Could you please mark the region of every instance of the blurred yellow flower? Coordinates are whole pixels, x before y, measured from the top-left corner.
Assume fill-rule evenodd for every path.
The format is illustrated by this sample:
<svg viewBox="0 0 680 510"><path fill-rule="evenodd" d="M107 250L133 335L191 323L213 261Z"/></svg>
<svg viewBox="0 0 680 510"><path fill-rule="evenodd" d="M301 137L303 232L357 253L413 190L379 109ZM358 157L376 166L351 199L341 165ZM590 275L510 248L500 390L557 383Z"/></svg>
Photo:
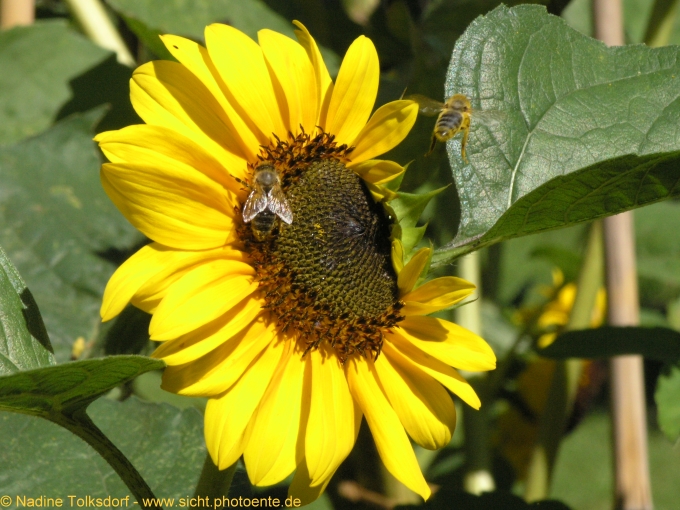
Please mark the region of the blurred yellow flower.
<svg viewBox="0 0 680 510"><path fill-rule="evenodd" d="M378 90L379 70L377 52L369 38L359 37L348 50L333 84L316 44L304 26L297 22L297 41L267 29L258 33L259 45L231 26L216 24L205 28L206 48L180 36L162 36L163 42L178 62L154 61L137 68L131 82L131 102L145 123L98 135L96 139L109 161L100 172L106 193L130 222L152 240L115 271L106 289L101 312L104 320L113 319L129 302L151 314L150 338L164 343L153 354L167 363L162 387L181 394L210 397L205 416L205 436L209 454L221 470L242 458L253 485L277 484L295 471L290 493L308 503L317 497L354 446L362 417L366 418L384 464L395 477L424 498L431 495L408 438L431 450L448 444L456 423L455 409L447 389L475 408L481 405L476 393L454 368L473 371L491 370L496 356L481 338L452 323L425 315L457 304L474 289L467 281L451 277L438 278L414 288L429 259L429 249L420 250L404 266L401 244L389 238L390 218L372 196L391 196L379 187L405 170L395 162L373 159L402 142L416 120L417 104L405 100L390 102L371 113ZM274 166L292 213L292 224L277 221L270 234L259 240L243 221L241 210L251 191L255 168L264 163Z"/></svg>
<svg viewBox="0 0 680 510"><path fill-rule="evenodd" d="M518 377L516 383L516 395L520 399L522 407L513 406L500 417L496 441L500 450L513 467L519 479L524 479L535 442L538 436L539 421L547 400L556 364L553 360L539 358L530 360L526 367ZM541 308L536 324L539 335L537 343L538 348L544 348L551 344L568 323L576 297L577 287L575 283L564 284L564 276L558 268L553 273L553 286L542 290L544 294L554 298ZM606 306L606 292L602 287L597 294L591 317L591 327L598 327L603 323ZM590 384L589 361L584 360L579 385L580 390ZM520 311L517 317L521 318L536 312Z"/></svg>

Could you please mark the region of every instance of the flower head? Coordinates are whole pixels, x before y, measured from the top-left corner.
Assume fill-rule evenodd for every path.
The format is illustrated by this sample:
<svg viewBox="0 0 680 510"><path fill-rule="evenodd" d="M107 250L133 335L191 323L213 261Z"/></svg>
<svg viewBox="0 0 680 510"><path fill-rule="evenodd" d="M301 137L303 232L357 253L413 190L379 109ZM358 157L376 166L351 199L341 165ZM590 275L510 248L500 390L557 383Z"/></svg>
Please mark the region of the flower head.
<svg viewBox="0 0 680 510"><path fill-rule="evenodd" d="M391 196L382 186L405 170L395 162L374 159L403 141L415 121L418 105L406 100L390 102L371 114L377 93L380 66L372 41L360 36L348 49L334 84L313 39L299 22L296 41L267 29L259 32L259 45L231 26L213 25L206 28L206 48L175 35L161 38L178 62L153 61L136 69L131 84L132 103L145 124L100 134L96 139L110 162L102 166L102 182L111 199L132 224L153 240L117 269L105 290L102 319L113 319L129 302L151 314L150 337L163 343L153 355L167 362L162 387L176 393L210 397L205 416L205 439L212 458L222 470L243 456L249 477L255 485L276 484L295 471L291 493L307 502L318 496L354 445L362 417L366 418L386 467L407 486L425 498L431 493L420 471L408 437L428 449L448 444L457 416L447 389L475 408L481 404L471 387L454 369L489 370L496 364L493 352L481 338L447 321L425 316L462 301L474 286L455 277L440 278L415 287L429 260L430 249L418 250L404 266L402 243L390 239L391 219L377 199ZM243 222L243 205L272 184L290 209L292 221L281 221L272 205L260 209L257 225ZM276 171L264 189L254 176L264 164Z"/></svg>

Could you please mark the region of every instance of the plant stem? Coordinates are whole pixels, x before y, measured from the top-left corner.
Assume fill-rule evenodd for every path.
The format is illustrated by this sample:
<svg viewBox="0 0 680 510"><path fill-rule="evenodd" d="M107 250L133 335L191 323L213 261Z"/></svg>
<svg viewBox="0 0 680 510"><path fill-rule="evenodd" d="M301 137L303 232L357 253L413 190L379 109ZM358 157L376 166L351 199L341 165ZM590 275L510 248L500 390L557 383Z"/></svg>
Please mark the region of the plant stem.
<svg viewBox="0 0 680 510"><path fill-rule="evenodd" d="M65 0L74 17L81 26L85 34L93 41L97 44L116 53L118 62L124 65L132 67L135 65L135 61L102 4L99 0Z"/></svg>
<svg viewBox="0 0 680 510"><path fill-rule="evenodd" d="M618 510L651 510L653 506L649 473L643 367L642 357L638 355L616 356L610 360L610 371L616 481L615 505ZM605 220L605 238L607 269L608 309L608 323L615 326L633 326L639 324L639 313L632 213L628 212Z"/></svg>
<svg viewBox="0 0 680 510"><path fill-rule="evenodd" d="M155 501L155 496L146 482L128 459L101 431L92 421L83 408L70 416L60 413L51 414L43 417L65 428L83 440L105 459L123 481L133 494L141 508L147 508L162 509L157 505L144 505L143 500Z"/></svg>
<svg viewBox="0 0 680 510"><path fill-rule="evenodd" d="M653 508L648 464L646 418L644 392L643 363L641 356L619 356L611 359L611 386L615 465L615 508L625 510L649 510ZM609 325L620 326L639 325L639 306L632 211L604 219L608 319ZM624 45L622 5L620 0L593 0L595 35L608 46Z"/></svg>
<svg viewBox="0 0 680 510"><path fill-rule="evenodd" d="M29 25L33 23L35 15L35 4L34 0L0 0L0 28L7 29L16 26Z"/></svg>
<svg viewBox="0 0 680 510"><path fill-rule="evenodd" d="M200 497L207 497L209 502L215 499L223 496L227 496L237 467L238 461L233 464L224 470L220 471L212 460L211 456L207 454L200 477L193 496Z"/></svg>
<svg viewBox="0 0 680 510"><path fill-rule="evenodd" d="M538 440L534 448L528 469L525 490L525 499L530 502L547 498L549 494L550 484L555 461L566 423L572 409L580 375L581 360L569 360L557 363L544 409L540 419ZM583 263L578 280L575 301L565 330L583 329L589 327L598 291L602 283L602 231L600 222L594 222L591 227Z"/></svg>

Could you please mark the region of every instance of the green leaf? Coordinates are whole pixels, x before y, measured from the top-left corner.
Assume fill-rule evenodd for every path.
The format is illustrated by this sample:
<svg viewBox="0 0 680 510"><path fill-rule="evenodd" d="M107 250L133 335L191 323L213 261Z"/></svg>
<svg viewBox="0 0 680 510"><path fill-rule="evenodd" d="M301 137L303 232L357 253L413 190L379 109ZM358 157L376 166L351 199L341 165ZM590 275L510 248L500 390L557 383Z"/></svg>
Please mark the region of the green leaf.
<svg viewBox="0 0 680 510"><path fill-rule="evenodd" d="M393 210L397 217L398 221L402 228L415 227L421 215L431 199L443 191L447 187L445 187L419 194L415 194L402 192L398 192L398 198L390 201L389 205Z"/></svg>
<svg viewBox="0 0 680 510"><path fill-rule="evenodd" d="M676 442L680 437L680 366L676 365L674 366L669 366L665 372L659 376L655 393L655 397L658 413L658 420L659 426L669 440Z"/></svg>
<svg viewBox="0 0 680 510"><path fill-rule="evenodd" d="M163 33L156 29L150 27L137 19L121 14L121 16L130 30L149 48L154 55L160 59L167 60L176 61L176 60L165 46L160 38Z"/></svg>
<svg viewBox="0 0 680 510"><path fill-rule="evenodd" d="M107 58L111 53L95 45L68 27L64 20L40 21L31 26L14 28L0 32L0 81L0 145L14 142L44 130L55 120L60 109L71 97L70 81Z"/></svg>
<svg viewBox="0 0 680 510"><path fill-rule="evenodd" d="M130 492L105 461L90 447L74 435L47 421L28 416L0 412L0 458L2 462L2 482L3 494L8 494L15 500L16 495L58 497L64 499L64 507L70 507L68 495L100 497L126 497ZM132 462L143 475L158 497L177 498L191 495L198 479L205 455L202 415L195 409L180 410L166 404L151 404L132 398L122 403L103 398L92 404L88 411L95 423ZM127 508L134 508L132 499Z"/></svg>
<svg viewBox="0 0 680 510"><path fill-rule="evenodd" d="M4 410L45 417L51 419L60 414L71 415L84 408L97 398L117 386L133 379L137 376L148 371L161 369L165 366L162 361L140 356L113 356L105 358L85 360L15 373L0 378L0 410Z"/></svg>
<svg viewBox="0 0 680 510"><path fill-rule="evenodd" d="M81 336L88 341L96 339L102 326L99 311L103 290L115 267L126 257L128 249L141 241L142 237L114 207L102 189L99 177L100 159L92 140L93 127L104 111L100 108L83 115L76 115L58 123L41 135L10 146L0 147L0 180L3 192L0 196L0 243L15 263L38 302L54 348L57 362L69 360L73 342Z"/></svg>
<svg viewBox="0 0 680 510"><path fill-rule="evenodd" d="M86 413L87 406L94 400L115 387L133 379L139 374L164 367L164 362L140 356L117 356L100 359L92 359L21 372L0 378L0 410L8 411L41 417L65 428L85 441L107 461L137 498L151 498L155 496L149 486L130 461L92 421Z"/></svg>
<svg viewBox="0 0 680 510"><path fill-rule="evenodd" d="M637 327L616 327L606 326L599 328L566 332L558 336L554 343L538 352L543 356L556 359L575 358L603 358L620 355L631 354L640 354L646 358L671 363L680 362L680 333L671 329L658 327L647 328Z"/></svg>
<svg viewBox="0 0 680 510"><path fill-rule="evenodd" d="M564 437L556 463L551 490L551 496L562 501L579 510L603 510L612 508L613 478L611 441L612 433L609 416L602 410L586 417L573 432ZM648 441L650 474L654 499L654 508L663 509L672 509L677 506L678 490L677 474L680 469L680 455L677 448L672 448L667 439L653 427L650 427Z"/></svg>
<svg viewBox="0 0 680 510"><path fill-rule="evenodd" d="M400 505L395 509L406 510L414 510L418 509L427 510L442 510L454 508L459 508L467 510L486 510L490 509L499 510L569 510L568 506L558 501L552 500L546 500L528 503L518 496L507 492L500 491L486 492L478 496L461 491L446 488L442 488L432 498L422 505Z"/></svg>
<svg viewBox="0 0 680 510"><path fill-rule="evenodd" d="M640 281L640 290L641 298L653 305L659 307L664 307L668 301L677 298L680 293L680 260L677 256L680 252L680 204L673 201L668 201L650 206L635 212L635 221L637 268Z"/></svg>
<svg viewBox="0 0 680 510"><path fill-rule="evenodd" d="M226 23L240 30L257 41L257 30L267 28L289 36L295 40L293 24L273 10L263 0L249 0L245 2L241 0L176 0L172 2L165 0L108 0L108 4L124 18L133 32L139 36L149 48L161 58L167 58L168 53L158 38L159 34L174 34L200 41L204 41L204 30L207 25L217 22ZM321 47L322 54L331 74L335 74L339 66L339 59L334 53Z"/></svg>
<svg viewBox="0 0 680 510"><path fill-rule="evenodd" d="M0 376L51 365L55 364L52 348L46 330L34 299L18 272L6 255L0 247Z"/></svg>
<svg viewBox="0 0 680 510"><path fill-rule="evenodd" d="M569 28L562 19L547 14L543 7L525 5L510 9L502 6L473 22L456 44L447 76L446 94L462 93L471 98L473 109L498 111L497 122L488 124L473 119L467 152L469 163L464 165L460 155L460 136L446 143L462 206L461 220L457 237L438 255L438 260L453 258L463 252L504 239L565 226L617 213L679 194L680 144L676 131L680 110L677 91L680 87L680 48L674 47L651 49L641 45L610 48Z"/></svg>
<svg viewBox="0 0 680 510"><path fill-rule="evenodd" d="M405 254L408 256L411 252L422 239L428 226L424 225L420 227L402 227L398 223L393 226L395 233L392 235L397 237L401 240Z"/></svg>

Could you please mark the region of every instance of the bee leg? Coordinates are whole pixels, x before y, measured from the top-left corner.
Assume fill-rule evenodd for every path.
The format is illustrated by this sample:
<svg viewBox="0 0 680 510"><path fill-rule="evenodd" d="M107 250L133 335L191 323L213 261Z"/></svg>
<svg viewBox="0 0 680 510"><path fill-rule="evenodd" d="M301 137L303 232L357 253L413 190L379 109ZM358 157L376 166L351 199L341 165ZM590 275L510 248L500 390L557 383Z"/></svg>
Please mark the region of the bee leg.
<svg viewBox="0 0 680 510"><path fill-rule="evenodd" d="M435 135L433 134L430 147L428 152L425 155L425 157L427 157L432 154L436 145L437 141L437 139Z"/></svg>
<svg viewBox="0 0 680 510"><path fill-rule="evenodd" d="M464 125L462 128L463 132L463 136L461 144L461 154L463 159L465 163L469 163L468 162L465 151L469 133L469 119Z"/></svg>

